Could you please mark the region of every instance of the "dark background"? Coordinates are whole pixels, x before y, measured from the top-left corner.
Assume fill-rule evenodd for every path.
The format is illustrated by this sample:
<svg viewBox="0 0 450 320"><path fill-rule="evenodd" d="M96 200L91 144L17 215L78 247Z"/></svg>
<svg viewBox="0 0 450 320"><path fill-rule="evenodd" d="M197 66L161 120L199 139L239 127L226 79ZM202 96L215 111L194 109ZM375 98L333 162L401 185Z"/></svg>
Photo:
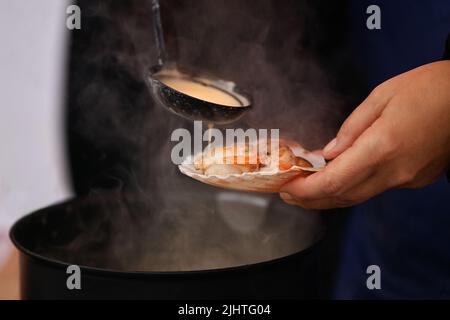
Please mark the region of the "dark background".
<svg viewBox="0 0 450 320"><path fill-rule="evenodd" d="M341 122L359 100L365 90L359 85L358 78L351 66L351 55L347 49L345 17L346 8L341 1L256 1L228 0L205 1L170 0L162 2L162 17L170 57L184 66L200 71L208 71L227 79L239 79L239 84L249 90L256 101L255 106L261 109L244 120L248 126L268 126L267 119L287 128L288 133L296 137L305 137L304 144L311 148L320 148L335 134ZM67 104L67 133L73 184L78 196L88 195L95 191L117 190L120 184L120 192L159 194L162 182L154 177L159 176L160 161L142 161L155 153L166 152L168 138L174 128L192 126L189 122L175 118L153 104L144 80L146 70L156 63L150 1L137 0L123 1L79 0L78 4L82 9L83 28L72 33L68 71ZM320 285L325 298L329 294L338 257L340 236L346 216L343 212L328 212L323 215L329 229L321 247L323 280ZM282 101L285 109L274 111L270 104ZM301 104L298 117L289 112Z"/></svg>

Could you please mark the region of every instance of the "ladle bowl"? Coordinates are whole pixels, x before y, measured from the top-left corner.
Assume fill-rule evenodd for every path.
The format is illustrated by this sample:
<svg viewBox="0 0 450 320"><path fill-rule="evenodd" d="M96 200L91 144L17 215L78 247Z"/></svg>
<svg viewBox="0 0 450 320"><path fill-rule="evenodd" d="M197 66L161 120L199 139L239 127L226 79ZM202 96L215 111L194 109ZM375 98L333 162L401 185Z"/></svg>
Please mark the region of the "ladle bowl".
<svg viewBox="0 0 450 320"><path fill-rule="evenodd" d="M146 80L150 90L151 95L158 104L175 114L184 118L194 121L204 121L209 123L222 125L231 123L236 121L246 112L251 108L251 103L250 98L239 90L233 82L204 77L197 77L182 73L175 69L164 68L156 71L150 71L146 77ZM238 102L239 106L229 106L203 100L179 91L165 84L161 80L164 78L172 78L186 80L219 90L229 95Z"/></svg>

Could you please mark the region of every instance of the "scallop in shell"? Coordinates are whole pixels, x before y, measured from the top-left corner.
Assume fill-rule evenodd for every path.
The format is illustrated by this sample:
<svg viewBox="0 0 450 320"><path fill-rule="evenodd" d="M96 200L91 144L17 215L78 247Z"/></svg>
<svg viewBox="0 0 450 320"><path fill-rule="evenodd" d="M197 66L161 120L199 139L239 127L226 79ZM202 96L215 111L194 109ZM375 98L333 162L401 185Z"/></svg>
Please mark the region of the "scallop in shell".
<svg viewBox="0 0 450 320"><path fill-rule="evenodd" d="M283 185L298 176L305 175L321 170L326 164L324 158L320 155L307 151L298 144L293 142L283 142L284 146L287 146L297 159L294 165L284 171L279 168L265 168L254 171L243 171L239 170L239 166L235 167L227 167L220 169L212 165L205 170L200 170L195 164L197 159L203 155L202 153L194 156L189 157L179 166L179 170L184 174L203 183L222 188L252 192L273 193L277 193Z"/></svg>

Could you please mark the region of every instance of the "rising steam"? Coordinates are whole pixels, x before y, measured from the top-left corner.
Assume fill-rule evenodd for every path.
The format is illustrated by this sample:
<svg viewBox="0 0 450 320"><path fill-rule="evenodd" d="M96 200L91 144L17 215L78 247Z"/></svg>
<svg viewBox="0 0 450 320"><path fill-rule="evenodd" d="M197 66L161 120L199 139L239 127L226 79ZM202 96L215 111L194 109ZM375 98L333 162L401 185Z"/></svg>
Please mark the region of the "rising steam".
<svg viewBox="0 0 450 320"><path fill-rule="evenodd" d="M80 191L110 199L106 208L102 201L98 222L82 226L84 231L62 250L54 250L55 254L76 263L115 267L130 270L190 270L238 265L272 259L301 250L315 241L319 229L318 216L298 208L290 207L280 202L276 196L251 195L241 196L203 185L181 175L171 161L171 133L178 128L193 129L192 123L172 115L151 100L144 81L148 68L156 64L157 56L153 34L150 1L90 1L80 1L84 21L83 28L74 38L69 93L69 117L71 140L77 147L72 149L73 169L85 172L89 178L78 182ZM162 0L162 18L166 36L169 59L177 62L181 68L200 74L212 74L226 80L233 80L253 98L254 108L234 127L280 129L280 135L293 139L311 149L321 148L335 133L345 114L344 108L352 105L351 96L336 85L346 69L346 52L340 47L331 52L325 45L333 32L326 28L326 15L310 1L303 1L183 0ZM113 231L99 240L102 227ZM88 244L100 240L103 245L94 249Z"/></svg>

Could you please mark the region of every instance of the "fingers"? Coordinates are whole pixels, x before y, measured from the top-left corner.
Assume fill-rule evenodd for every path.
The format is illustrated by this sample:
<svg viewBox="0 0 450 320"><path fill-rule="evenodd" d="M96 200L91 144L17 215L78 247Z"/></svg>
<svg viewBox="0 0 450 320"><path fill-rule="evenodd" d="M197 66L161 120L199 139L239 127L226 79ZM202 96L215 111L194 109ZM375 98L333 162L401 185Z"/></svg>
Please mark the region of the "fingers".
<svg viewBox="0 0 450 320"><path fill-rule="evenodd" d="M378 172L360 184L340 195L320 199L308 200L297 199L287 194L280 194L281 197L287 204L300 206L307 209L327 209L349 207L363 202L384 191L392 181L389 181L390 175L380 170Z"/></svg>
<svg viewBox="0 0 450 320"><path fill-rule="evenodd" d="M297 199L296 199L291 195L289 193L281 192L280 195L281 199L288 204L293 205L300 205Z"/></svg>
<svg viewBox="0 0 450 320"><path fill-rule="evenodd" d="M282 187L281 192L289 193L297 199L308 200L313 200L331 197L341 194L359 184L370 176L374 172L378 159L376 144L377 140L373 138L372 129L368 133L362 136L360 141L327 165L324 170L306 177L300 177L288 183Z"/></svg>
<svg viewBox="0 0 450 320"><path fill-rule="evenodd" d="M312 175L305 177L300 177L288 183L282 187L281 192L287 193L281 197L295 204L299 203L305 207L322 208L330 206L337 206L341 207L353 203L353 197L348 201L340 201L342 195L346 195L349 190L356 189L376 173L383 155L383 149L380 145L383 141L377 138L381 125L376 121L373 126L369 129L359 138L355 144L327 165L325 169ZM370 190L363 190L370 195ZM292 195L289 200L287 194Z"/></svg>
<svg viewBox="0 0 450 320"><path fill-rule="evenodd" d="M376 89L359 105L347 119L341 127L336 138L331 141L323 150L323 154L326 159L334 159L353 144L359 136L377 120L391 97L390 90L384 86Z"/></svg>

